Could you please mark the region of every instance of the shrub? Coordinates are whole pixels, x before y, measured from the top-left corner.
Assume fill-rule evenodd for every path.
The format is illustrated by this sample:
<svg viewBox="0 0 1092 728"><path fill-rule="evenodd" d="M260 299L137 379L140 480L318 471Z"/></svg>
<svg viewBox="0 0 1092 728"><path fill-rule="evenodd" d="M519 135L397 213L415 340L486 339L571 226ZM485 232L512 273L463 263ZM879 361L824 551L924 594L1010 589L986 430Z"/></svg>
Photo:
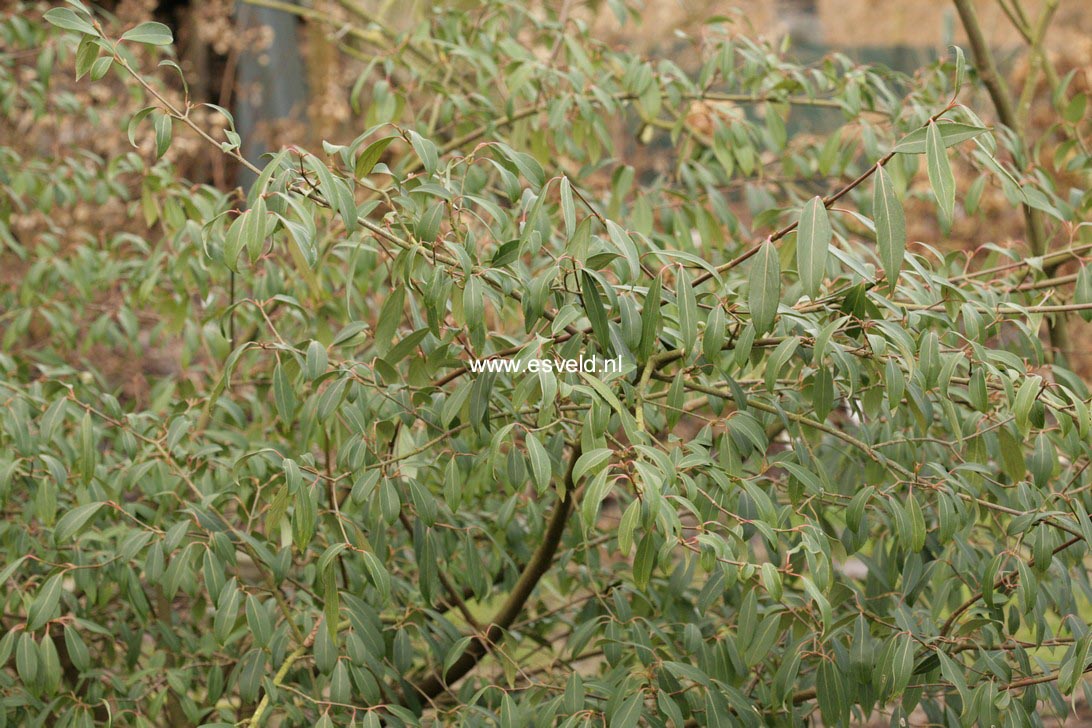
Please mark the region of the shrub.
<svg viewBox="0 0 1092 728"><path fill-rule="evenodd" d="M2 291L5 354L0 355L0 547L4 552L0 716L6 724L329 724L674 725L846 724L882 708L895 724L919 707L933 723L1030 725L1047 705L1063 713L1089 662L1086 544L1092 537L1088 389L1057 350L1068 312L1091 312L1087 189L1064 189L1036 167L1024 135L985 124L961 99L981 99L961 51L910 78L833 53L810 66L713 20L688 64L646 59L598 43L583 23L493 1L468 10L441 10L403 34L350 23L342 36L350 54L381 45L352 94L369 129L316 151L289 145L255 163L239 156L239 135L202 124L208 113L152 74L154 60L172 67L169 30L154 22L117 32L75 2L45 13L4 20L5 45L38 53L35 82L24 88L12 63L0 64L7 121L60 108L95 123L91 108L64 106L57 70L115 84L147 107L97 132L156 147L101 158L62 144L0 150L5 257L25 261ZM1036 250L982 238L971 255L942 243L953 222L979 217L981 199L1002 199L1037 222ZM243 198L179 178L167 152L179 139L207 141L258 177ZM142 372L149 386L128 392L103 372L102 351L140 360L158 351L182 366ZM530 361L591 358L621 360L620 372L530 371ZM670 163L658 172L626 164L643 149L616 131L623 125ZM86 211L120 199L127 221L103 231ZM1060 163L1088 171L1084 144L1071 144ZM522 372L474 371L476 361L520 362ZM1063 116L1055 133L1079 140L1080 114ZM19 237L19 218L45 213L31 240ZM1060 84L1054 100L1064 111L1078 98Z"/></svg>

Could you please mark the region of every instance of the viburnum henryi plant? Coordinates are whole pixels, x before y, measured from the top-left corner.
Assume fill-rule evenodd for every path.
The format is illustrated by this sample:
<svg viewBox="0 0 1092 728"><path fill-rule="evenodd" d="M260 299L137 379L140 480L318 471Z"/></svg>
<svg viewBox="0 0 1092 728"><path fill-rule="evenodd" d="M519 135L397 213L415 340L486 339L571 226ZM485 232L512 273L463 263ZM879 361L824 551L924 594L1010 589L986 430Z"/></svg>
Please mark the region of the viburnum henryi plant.
<svg viewBox="0 0 1092 728"><path fill-rule="evenodd" d="M1065 322L1092 314L1088 189L1055 181L1016 120L990 127L966 104L1000 110L995 64L980 39L910 78L833 53L809 66L712 18L684 63L648 59L598 42L581 20L498 0L437 8L402 32L293 5L311 23L330 25L360 79L350 94L363 131L354 140L244 159L233 123L209 129L198 120L220 112L179 93L170 30L154 21L121 31L77 1L2 21L0 108L6 121L65 112L96 128L96 109L67 102L57 71L126 90L103 102L146 104L127 126L137 150L106 159L59 142L30 156L12 143L0 148L0 241L23 273L0 288L0 551L0 725L653 725L848 725L881 711L895 725L915 714L933 724L1027 726L1066 712L1092 657L1087 561L1092 505L1089 387L1065 365ZM244 196L179 178L166 151L182 137L204 141L255 175ZM1088 179L1085 100L1054 75L1054 168ZM169 342L181 368L151 374L143 396L121 396L90 354L98 344L137 356ZM470 372L472 360L583 357L621 357L622 372ZM147 233L88 231L63 211L118 199ZM979 203L990 196L1025 211L1028 244L991 239ZM972 256L944 244L950 225L978 215L982 237ZM46 233L20 240L12 220L37 209L51 219ZM937 216L937 240L908 240L910 212ZM669 161L637 171L626 155L651 153ZM18 73L28 52L39 59L32 72Z"/></svg>

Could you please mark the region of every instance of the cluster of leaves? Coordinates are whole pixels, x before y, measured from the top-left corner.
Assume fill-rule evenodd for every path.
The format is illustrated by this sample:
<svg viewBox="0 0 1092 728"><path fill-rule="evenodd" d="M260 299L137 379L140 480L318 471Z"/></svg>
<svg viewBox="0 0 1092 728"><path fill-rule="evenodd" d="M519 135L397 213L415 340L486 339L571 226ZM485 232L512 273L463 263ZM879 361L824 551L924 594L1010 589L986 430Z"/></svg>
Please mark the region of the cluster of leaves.
<svg viewBox="0 0 1092 728"><path fill-rule="evenodd" d="M1092 248L1082 224L1091 196L1024 172L1013 135L989 128L957 99L967 71L961 53L909 80L833 55L812 66L711 23L691 69L602 47L578 20L544 18L503 1L435 13L362 69L354 96L372 127L353 140L311 152L288 146L256 166L239 156L235 130L215 138L140 69L136 47L170 45L169 31L151 22L114 37L77 1L44 14L57 32L16 15L0 29L9 46L32 49L52 34L78 75L130 77L151 105L133 116L128 137L154 136L158 156L183 132L203 137L258 175L240 212L224 192L179 180L163 159L74 160L4 164L0 223L50 195L58 206L117 194L161 236L107 245L2 234L10 254L34 260L25 279L1 291L7 353L0 357L1 723L95 724L336 724L793 725L818 712L829 726L885 709L896 723L918 707L936 724L1032 725L1045 704L1063 713L1089 662L1087 546L1092 541L1089 388L1040 342L1044 320L1092 310L1092 275L1043 272ZM1042 211L1068 244L1040 258L986 243L975 260L925 244L907 245L906 197L934 199L942 227L975 212L984 193ZM155 308L159 331L178 336L187 373L161 376L148 403L118 399L103 378L65 362L72 346L139 339L138 308ZM473 372L478 359L584 358L593 354L622 360L621 372ZM126 311L84 331L66 327L66 314L103 287L120 288ZM663 147L671 169L638 177L610 120ZM789 132L808 109L834 110L842 124L818 138ZM57 338L29 351L18 347L36 313L46 317ZM978 175L966 194L957 194L953 156ZM148 176L136 195L117 179L135 170ZM1087 166L1087 152L1072 144L1064 162ZM0 87L16 84L10 65L0 63Z"/></svg>

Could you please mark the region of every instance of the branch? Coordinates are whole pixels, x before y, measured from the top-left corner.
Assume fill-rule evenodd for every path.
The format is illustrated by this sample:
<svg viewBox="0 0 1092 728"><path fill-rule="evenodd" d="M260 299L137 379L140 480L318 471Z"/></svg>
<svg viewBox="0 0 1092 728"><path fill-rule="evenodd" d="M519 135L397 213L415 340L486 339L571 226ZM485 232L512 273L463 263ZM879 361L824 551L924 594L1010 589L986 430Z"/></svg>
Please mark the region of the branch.
<svg viewBox="0 0 1092 728"><path fill-rule="evenodd" d="M823 199L824 207L829 209L833 204L857 187L875 173L877 169L885 165L894 158L897 152L891 151L843 187ZM797 228L799 222L795 220L753 246L735 258L719 266L715 269L717 273L723 273L736 267L755 255L766 241L775 242L784 237ZM697 286L714 276L711 272L706 271L694 279L692 285ZM929 122L936 121L953 107L949 105L929 118Z"/></svg>
<svg viewBox="0 0 1092 728"><path fill-rule="evenodd" d="M985 38L973 4L970 0L953 0L969 42L979 75L990 96L995 107L1000 121L1014 131L1018 130L1017 121L1011 96L1007 85L998 72L994 57Z"/></svg>
<svg viewBox="0 0 1092 728"><path fill-rule="evenodd" d="M744 395L743 401L738 404L786 419L804 427L830 435L856 449L877 463L898 475L907 483L914 483L919 481L917 474L897 461L890 459L865 442L843 430L792 411ZM952 494L968 503L972 503L987 509L1012 516L1023 516L1025 512L960 491ZM717 397L724 400L735 400L735 393L693 382L684 382L683 387L689 390ZM1079 539L1083 538L1080 531L1051 516L1043 516L1042 522ZM671 382L674 378L660 373L654 373L653 378L665 382Z"/></svg>
<svg viewBox="0 0 1092 728"><path fill-rule="evenodd" d="M1056 76L1051 80L1052 65L1047 57L1043 47L1047 30L1058 7L1058 0L1047 0L1035 24L1032 37L1029 42L1029 52L1030 58L1028 74L1018 100L1016 108L1017 117L1022 128L1026 126L1030 111L1031 104L1038 83L1038 75L1041 71L1047 76L1048 82L1053 92L1057 84Z"/></svg>
<svg viewBox="0 0 1092 728"><path fill-rule="evenodd" d="M449 684L456 682L470 672L503 636L504 631L514 623L539 582L549 569L560 544L575 497L575 485L573 481L573 470L582 450L578 441L573 447L564 481L564 493L551 516L542 539L505 603L498 610L484 636L477 636L446 672L442 669L419 684L411 685L405 696L407 702L418 697L431 700L441 694Z"/></svg>
<svg viewBox="0 0 1092 728"><path fill-rule="evenodd" d="M968 38L979 74L990 96L1000 121L1015 133L1021 155L1026 163L1029 152L1007 85L998 72L993 54L985 38L973 4L970 0L953 0ZM1047 241L1042 219L1038 211L1023 203L1022 208L1025 221L1025 231L1032 256L1043 256L1047 251ZM1048 322L1048 331L1051 347L1054 351L1064 352L1069 348L1067 330L1064 317L1059 317L1055 320ZM1042 27L1035 31L1045 33L1046 24L1053 13L1049 7L1044 10ZM1033 44L1032 53L1036 52Z"/></svg>
<svg viewBox="0 0 1092 728"><path fill-rule="evenodd" d="M316 623L303 643L287 656L271 682L274 687L280 686L283 682L292 666L307 653L313 644L319 628L324 623L320 618ZM270 693L266 692L246 724L255 728L259 727L270 702Z"/></svg>
<svg viewBox="0 0 1092 728"><path fill-rule="evenodd" d="M979 591L963 603L950 615L942 626L940 632L940 636L946 636L950 631L960 616L985 596L983 591ZM1013 577L1018 577L1019 571L1014 571L997 577L993 587L994 590L1003 588L1008 580ZM1052 550L1052 556L1082 540L1081 536L1074 536ZM1034 557L1028 565L1033 568L1035 564Z"/></svg>

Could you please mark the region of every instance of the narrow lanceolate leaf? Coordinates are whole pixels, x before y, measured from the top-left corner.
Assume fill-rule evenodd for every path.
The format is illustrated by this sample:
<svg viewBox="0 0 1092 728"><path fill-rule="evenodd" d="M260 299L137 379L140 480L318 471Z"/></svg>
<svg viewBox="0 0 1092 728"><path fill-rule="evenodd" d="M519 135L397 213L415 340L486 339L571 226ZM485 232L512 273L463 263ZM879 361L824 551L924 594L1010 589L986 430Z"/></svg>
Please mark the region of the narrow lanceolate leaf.
<svg viewBox="0 0 1092 728"><path fill-rule="evenodd" d="M913 671L914 661L914 652L916 643L910 634L897 636L892 655L892 661L891 670L893 685L892 695L899 695L906 689Z"/></svg>
<svg viewBox="0 0 1092 728"><path fill-rule="evenodd" d="M642 329L638 357L639 361L644 362L652 355L659 335L662 283L662 277L658 275L652 282L648 289L642 312Z"/></svg>
<svg viewBox="0 0 1092 728"><path fill-rule="evenodd" d="M926 537L926 526L922 509L916 497L912 492L909 496L907 509L911 528L911 549L915 552L919 552L924 548Z"/></svg>
<svg viewBox="0 0 1092 728"><path fill-rule="evenodd" d="M62 544L75 535L104 504L99 502L82 505L71 509L59 519L54 529L54 541L58 544Z"/></svg>
<svg viewBox="0 0 1092 728"><path fill-rule="evenodd" d="M893 181L885 169L881 166L876 169L874 188L874 212L878 253L888 281L894 287L905 255L906 241L906 225L902 205L894 189Z"/></svg>
<svg viewBox="0 0 1092 728"><path fill-rule="evenodd" d="M593 331L603 354L609 356L613 351L610 340L607 316L594 278L586 270L581 272L581 292L586 312Z"/></svg>
<svg viewBox="0 0 1092 728"><path fill-rule="evenodd" d="M223 259L228 268L235 272L239 272L238 259L247 241L243 233L246 226L248 212L244 212L233 220L225 234L223 246Z"/></svg>
<svg viewBox="0 0 1092 728"><path fill-rule="evenodd" d="M677 302L679 314L679 326L681 337L681 348L688 354L692 351L697 339L697 306L695 294L685 267L680 266L677 277Z"/></svg>
<svg viewBox="0 0 1092 728"><path fill-rule="evenodd" d="M551 477L551 467L549 455L544 447L533 433L528 431L526 441L528 454L530 458L534 483L539 494L544 493L549 485Z"/></svg>
<svg viewBox="0 0 1092 728"><path fill-rule="evenodd" d="M837 725L841 723L847 707L842 670L830 660L823 660L819 667L816 680L816 695L825 725Z"/></svg>
<svg viewBox="0 0 1092 728"><path fill-rule="evenodd" d="M768 239L758 251L752 264L749 281L749 302L753 324L757 334L765 334L772 326L776 315L780 294L780 263L777 249Z"/></svg>
<svg viewBox="0 0 1092 728"><path fill-rule="evenodd" d="M944 225L950 225L954 216L955 186L954 177L940 132L935 122L931 122L926 135L926 149L928 176L941 211L942 218Z"/></svg>
<svg viewBox="0 0 1092 728"><path fill-rule="evenodd" d="M285 422L290 422L295 413L297 402L292 385L282 365L277 363L274 370L273 381L274 401L281 420Z"/></svg>
<svg viewBox="0 0 1092 728"><path fill-rule="evenodd" d="M946 148L959 143L976 137L990 130L989 129L960 123L949 122L937 125L939 129L941 138ZM929 127L923 127L912 132L898 142L893 151L904 154L926 154L926 139Z"/></svg>
<svg viewBox="0 0 1092 728"><path fill-rule="evenodd" d="M154 124L156 151L156 157L161 158L169 148L172 136L173 118L166 114L159 114L155 116Z"/></svg>
<svg viewBox="0 0 1092 728"><path fill-rule="evenodd" d="M251 262L257 261L262 251L267 210L264 198L260 197L255 201L254 206L245 213L242 225L241 236Z"/></svg>
<svg viewBox="0 0 1092 728"><path fill-rule="evenodd" d="M53 575L43 586L28 609L27 620L27 629L35 632L56 616L64 577L64 572Z"/></svg>
<svg viewBox="0 0 1092 728"><path fill-rule="evenodd" d="M639 544L633 567L633 576L635 585L642 590L646 588L650 579L655 564L656 552L654 537L649 533L644 536Z"/></svg>
<svg viewBox="0 0 1092 728"><path fill-rule="evenodd" d="M708 361L713 362L718 357L726 339L726 321L723 307L719 303L714 305L708 317L702 343L704 355Z"/></svg>
<svg viewBox="0 0 1092 728"><path fill-rule="evenodd" d="M563 217L566 229L566 238L571 239L575 233L576 225L576 217L575 206L571 184L568 177L562 177L559 188Z"/></svg>
<svg viewBox="0 0 1092 728"><path fill-rule="evenodd" d="M805 293L813 299L817 297L826 271L826 265L829 247L832 237L832 232L827 210L821 198L816 196L805 205L799 219L797 242L797 264L799 277Z"/></svg>
<svg viewBox="0 0 1092 728"><path fill-rule="evenodd" d="M378 591L382 601L385 602L390 599L391 591L391 581L390 576L380 560L372 552L365 552L362 555L367 572L373 584Z"/></svg>
<svg viewBox="0 0 1092 728"><path fill-rule="evenodd" d="M1081 304L1085 304L1092 303L1092 266L1088 265L1082 265L1078 273L1074 289L1074 303ZM1092 321L1092 309L1082 309L1079 313L1082 318L1086 321Z"/></svg>
<svg viewBox="0 0 1092 728"><path fill-rule="evenodd" d="M632 728L638 725L642 713L643 701L643 695L640 693L636 693L623 701L611 718L610 723L610 728Z"/></svg>
<svg viewBox="0 0 1092 728"><path fill-rule="evenodd" d="M214 637L222 644L226 641L235 622L242 595L232 581L221 593L217 603L217 609L214 621Z"/></svg>

